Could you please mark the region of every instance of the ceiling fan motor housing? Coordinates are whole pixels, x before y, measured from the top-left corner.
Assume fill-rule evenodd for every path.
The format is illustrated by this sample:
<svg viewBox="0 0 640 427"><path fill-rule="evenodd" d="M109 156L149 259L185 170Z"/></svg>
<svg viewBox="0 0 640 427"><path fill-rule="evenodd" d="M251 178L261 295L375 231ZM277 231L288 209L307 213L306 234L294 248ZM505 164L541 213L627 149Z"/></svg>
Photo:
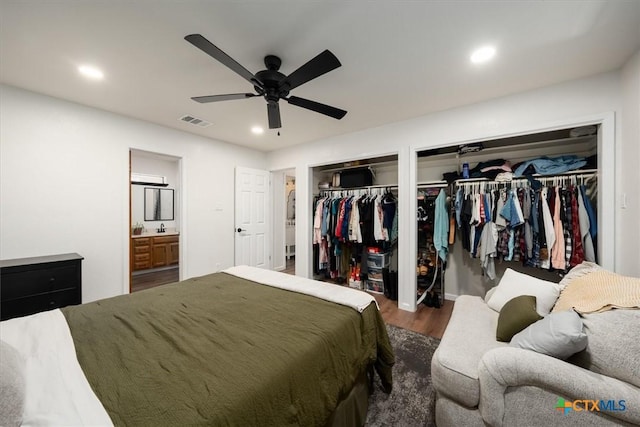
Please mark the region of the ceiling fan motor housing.
<svg viewBox="0 0 640 427"><path fill-rule="evenodd" d="M264 61L267 68L268 69L257 72L254 76L263 84L263 88L256 87L256 89L260 94L264 96L267 101L273 101L277 102L281 98L288 96L289 92L289 85L283 82L286 78L286 76L278 71L282 62L279 57L273 55L269 55L264 58Z"/></svg>

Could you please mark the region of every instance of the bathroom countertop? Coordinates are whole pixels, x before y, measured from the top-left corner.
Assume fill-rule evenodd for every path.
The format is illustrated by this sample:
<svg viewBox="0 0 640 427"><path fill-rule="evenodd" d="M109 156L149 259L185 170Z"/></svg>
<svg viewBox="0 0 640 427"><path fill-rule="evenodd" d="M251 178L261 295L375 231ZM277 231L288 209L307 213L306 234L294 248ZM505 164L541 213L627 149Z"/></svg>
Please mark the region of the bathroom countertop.
<svg viewBox="0 0 640 427"><path fill-rule="evenodd" d="M138 235L131 235L132 238L139 238L150 237L163 236L180 235L179 231L172 231L158 232L154 231L143 232L142 234Z"/></svg>

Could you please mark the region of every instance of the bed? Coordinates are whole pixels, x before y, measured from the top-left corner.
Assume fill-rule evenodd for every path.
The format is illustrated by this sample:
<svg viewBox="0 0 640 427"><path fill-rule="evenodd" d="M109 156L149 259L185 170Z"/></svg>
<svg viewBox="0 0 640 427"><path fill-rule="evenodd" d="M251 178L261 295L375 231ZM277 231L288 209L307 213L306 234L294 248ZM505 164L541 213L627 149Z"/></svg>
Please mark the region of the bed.
<svg viewBox="0 0 640 427"><path fill-rule="evenodd" d="M240 266L220 272L135 293L5 321L0 324L0 337L20 354L23 363L26 394L22 419L23 424L84 425L259 425L286 426L363 425L366 417L367 397L374 375L378 375L383 389L391 392L394 357L384 324L374 299L364 292L252 267Z"/></svg>

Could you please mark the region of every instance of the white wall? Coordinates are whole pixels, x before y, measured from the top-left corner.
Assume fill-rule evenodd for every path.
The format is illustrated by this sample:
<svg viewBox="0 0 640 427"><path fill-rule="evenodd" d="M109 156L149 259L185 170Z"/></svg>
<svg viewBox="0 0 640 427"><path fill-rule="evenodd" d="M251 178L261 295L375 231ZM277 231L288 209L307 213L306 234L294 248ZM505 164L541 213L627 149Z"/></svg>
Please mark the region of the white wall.
<svg viewBox="0 0 640 427"><path fill-rule="evenodd" d="M398 153L399 157L399 201L400 205L399 238L400 259L399 272L399 308L415 309L414 277L415 249L415 233L410 233L415 214L411 203L415 196L415 189L410 184L416 182L415 151L419 149L455 144L482 139L488 139L546 130L557 124L608 112L621 112L620 72L611 72L600 75L433 114L402 122L305 144L291 148L271 152L268 156L269 168L273 170L296 164L297 200L296 273L311 278L311 215L310 211L311 201L310 166ZM631 248L637 243L617 229L615 239L617 251ZM620 117L616 116L616 130L619 130ZM636 211L631 213L640 218L640 212ZM607 225L613 229L612 221Z"/></svg>
<svg viewBox="0 0 640 427"><path fill-rule="evenodd" d="M640 102L640 50L627 62L622 71L622 113L621 138L617 148L618 167L617 182L618 194L617 205L622 206L625 202L627 207L618 209L616 219L617 225L621 239L616 266L618 271L622 274L640 277L640 251L638 247L640 240Z"/></svg>
<svg viewBox="0 0 640 427"><path fill-rule="evenodd" d="M2 85L0 91L0 258L6 259L72 252L76 252L85 257L83 264L83 301L86 302L123 293L128 289L129 193L129 152L130 148L166 154L182 158L182 181L183 197L181 233L181 277L186 278L212 272L217 263L224 267L233 265L234 227L234 183L234 166L265 168L265 154L53 98Z"/></svg>
<svg viewBox="0 0 640 427"><path fill-rule="evenodd" d="M133 151L131 155L131 172L150 175L162 176L166 178L167 187L152 187L155 188L170 189L174 190L174 220L156 221L145 221L145 211L144 200L145 188L152 188L144 185L131 185L131 224L142 223L145 229L153 231L159 227L162 222L166 228L179 230L179 204L180 200L179 177L179 159L170 160L162 158L152 158L150 154Z"/></svg>

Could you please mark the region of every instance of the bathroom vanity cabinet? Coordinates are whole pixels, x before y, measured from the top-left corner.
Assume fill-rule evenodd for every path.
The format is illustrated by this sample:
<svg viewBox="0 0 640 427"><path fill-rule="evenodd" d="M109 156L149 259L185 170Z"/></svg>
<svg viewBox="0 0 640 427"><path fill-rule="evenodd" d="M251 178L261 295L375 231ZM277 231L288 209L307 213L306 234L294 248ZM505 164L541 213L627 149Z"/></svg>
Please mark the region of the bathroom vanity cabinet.
<svg viewBox="0 0 640 427"><path fill-rule="evenodd" d="M179 235L175 234L165 235L159 234L151 236L146 235L138 236L132 236L132 270L136 271L154 268L164 267L179 264Z"/></svg>

